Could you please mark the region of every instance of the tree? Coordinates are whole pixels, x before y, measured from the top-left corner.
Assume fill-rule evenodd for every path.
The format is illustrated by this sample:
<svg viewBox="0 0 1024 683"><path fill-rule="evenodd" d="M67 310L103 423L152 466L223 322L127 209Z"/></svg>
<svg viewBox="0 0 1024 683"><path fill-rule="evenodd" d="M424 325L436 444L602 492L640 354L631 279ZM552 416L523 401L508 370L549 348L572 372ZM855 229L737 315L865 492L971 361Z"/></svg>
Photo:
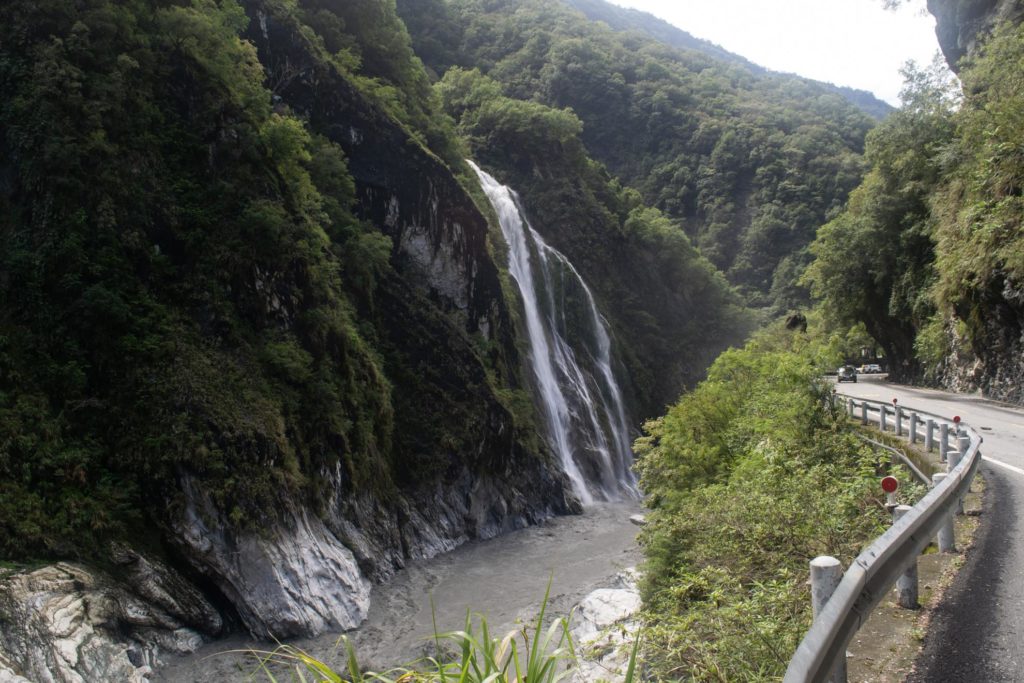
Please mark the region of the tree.
<svg viewBox="0 0 1024 683"><path fill-rule="evenodd" d="M872 167L864 181L852 194L844 212L821 228L810 250L815 258L804 278L834 320L843 327L862 322L890 359L894 377L915 377L921 371L913 348L917 332L925 326L936 310L930 292L935 279L933 225L930 203L932 194L939 186L943 178L942 156L954 138L957 96L944 68L937 64L921 71L911 64L905 69L906 85L902 94L903 106L868 135L865 155Z"/></svg>

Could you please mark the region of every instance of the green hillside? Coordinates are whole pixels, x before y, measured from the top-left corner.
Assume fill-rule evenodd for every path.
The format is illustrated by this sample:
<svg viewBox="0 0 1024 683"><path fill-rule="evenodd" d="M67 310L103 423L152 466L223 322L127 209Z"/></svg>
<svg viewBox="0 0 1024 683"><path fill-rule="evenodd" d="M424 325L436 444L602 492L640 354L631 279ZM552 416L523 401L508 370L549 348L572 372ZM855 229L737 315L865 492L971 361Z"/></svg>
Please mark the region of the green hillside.
<svg viewBox="0 0 1024 683"><path fill-rule="evenodd" d="M503 94L514 99L539 102L555 108L570 108L582 123L581 139L588 153L624 184L638 190L646 203L662 211L688 234L703 254L737 286L750 304L779 312L806 303L806 293L794 284L811 257L806 250L818 227L839 210L865 170L861 158L864 137L875 121L830 87L793 76L772 74L741 60L671 46L638 31L617 32L562 3L537 0L428 0L399 2L398 8L409 27L417 54L438 77L451 67L474 68L501 84Z"/></svg>

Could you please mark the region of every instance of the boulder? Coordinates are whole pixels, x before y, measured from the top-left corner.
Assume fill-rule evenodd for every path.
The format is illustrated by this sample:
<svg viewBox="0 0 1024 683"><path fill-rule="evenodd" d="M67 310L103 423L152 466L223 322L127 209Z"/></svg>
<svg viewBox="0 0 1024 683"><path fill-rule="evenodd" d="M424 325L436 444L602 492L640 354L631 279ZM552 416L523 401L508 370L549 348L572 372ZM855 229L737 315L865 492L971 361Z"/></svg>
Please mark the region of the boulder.
<svg viewBox="0 0 1024 683"><path fill-rule="evenodd" d="M181 613L173 614L131 592L131 585L118 584L109 576L76 564L59 563L30 571L14 573L0 581L0 682L21 683L26 680L42 683L86 683L94 681L143 682L158 663L160 652L191 653L205 641L203 635L180 621ZM170 569L125 549L151 568L150 586L152 590L167 590L168 583L175 584L181 579ZM199 595L195 607L204 613L217 612Z"/></svg>
<svg viewBox="0 0 1024 683"><path fill-rule="evenodd" d="M623 682L639 623L634 617L640 611L641 601L636 582L637 578L635 570L631 568L619 574L613 586L594 590L582 600L574 612L571 628L574 640L579 644L580 655L578 668L574 675L575 683L587 683L600 680L615 683Z"/></svg>

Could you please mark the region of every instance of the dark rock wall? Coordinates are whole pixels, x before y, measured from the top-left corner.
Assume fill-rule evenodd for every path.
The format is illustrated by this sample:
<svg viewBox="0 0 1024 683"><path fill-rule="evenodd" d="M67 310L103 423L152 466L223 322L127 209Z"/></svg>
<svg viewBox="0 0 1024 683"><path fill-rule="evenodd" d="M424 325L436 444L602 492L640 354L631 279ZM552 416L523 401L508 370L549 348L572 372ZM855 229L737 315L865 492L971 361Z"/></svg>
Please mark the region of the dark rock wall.
<svg viewBox="0 0 1024 683"><path fill-rule="evenodd" d="M941 377L942 383L953 390L967 392L980 391L987 397L1024 405L1024 287L1000 276L988 289L978 290L972 300L956 312L961 319L971 319L974 332L970 338L960 337L954 326L948 332L953 350L945 362Z"/></svg>
<svg viewBox="0 0 1024 683"><path fill-rule="evenodd" d="M928 0L927 7L936 19L936 35L940 46L950 68L957 72L960 59L973 51L988 32L1003 21L1019 21L1024 15L1024 4L1019 0Z"/></svg>

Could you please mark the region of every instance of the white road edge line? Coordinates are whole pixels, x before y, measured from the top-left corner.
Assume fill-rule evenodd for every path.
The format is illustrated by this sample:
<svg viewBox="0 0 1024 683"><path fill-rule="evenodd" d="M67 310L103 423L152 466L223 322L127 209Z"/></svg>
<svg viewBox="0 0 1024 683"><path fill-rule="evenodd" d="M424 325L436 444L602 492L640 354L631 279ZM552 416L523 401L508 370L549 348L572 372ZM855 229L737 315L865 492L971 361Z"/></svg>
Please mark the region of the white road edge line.
<svg viewBox="0 0 1024 683"><path fill-rule="evenodd" d="M1009 470L1021 475L1024 475L1024 469L1022 469L992 458L991 457L982 455L982 460Z"/></svg>

